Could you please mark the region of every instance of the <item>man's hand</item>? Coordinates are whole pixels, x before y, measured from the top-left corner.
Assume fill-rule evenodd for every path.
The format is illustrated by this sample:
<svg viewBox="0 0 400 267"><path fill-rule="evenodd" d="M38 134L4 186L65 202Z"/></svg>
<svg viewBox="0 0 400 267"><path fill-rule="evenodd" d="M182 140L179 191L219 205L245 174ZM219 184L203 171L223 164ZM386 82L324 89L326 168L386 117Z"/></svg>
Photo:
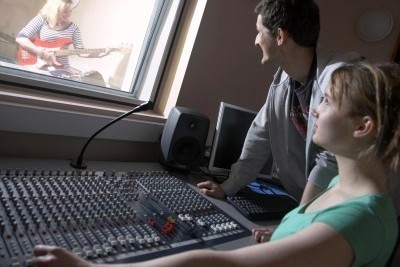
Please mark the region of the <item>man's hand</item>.
<svg viewBox="0 0 400 267"><path fill-rule="evenodd" d="M220 198L224 198L226 195L219 184L211 181L205 181L207 182L202 182L197 184L197 187L201 189L199 190L206 195Z"/></svg>
<svg viewBox="0 0 400 267"><path fill-rule="evenodd" d="M57 267L74 267L72 266L81 267L91 267L95 264L90 263L79 257L71 253L60 247L52 246L39 245L34 248L33 253L32 263L34 266Z"/></svg>

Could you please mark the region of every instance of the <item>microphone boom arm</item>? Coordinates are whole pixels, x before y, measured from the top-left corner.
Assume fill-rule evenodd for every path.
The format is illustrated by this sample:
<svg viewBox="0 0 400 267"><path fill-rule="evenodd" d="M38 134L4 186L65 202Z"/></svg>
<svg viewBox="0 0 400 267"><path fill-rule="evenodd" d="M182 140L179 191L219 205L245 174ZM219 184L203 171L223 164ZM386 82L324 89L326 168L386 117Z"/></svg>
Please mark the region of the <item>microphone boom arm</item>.
<svg viewBox="0 0 400 267"><path fill-rule="evenodd" d="M80 169L85 169L87 168L86 164L83 163L83 156L86 149L89 144L98 134L111 125L120 120L134 113L140 112L148 110L153 107L152 106L152 102L148 101L138 106L116 118L105 125L100 129L93 134L87 141L81 151L77 159L71 162L70 165L75 168Z"/></svg>

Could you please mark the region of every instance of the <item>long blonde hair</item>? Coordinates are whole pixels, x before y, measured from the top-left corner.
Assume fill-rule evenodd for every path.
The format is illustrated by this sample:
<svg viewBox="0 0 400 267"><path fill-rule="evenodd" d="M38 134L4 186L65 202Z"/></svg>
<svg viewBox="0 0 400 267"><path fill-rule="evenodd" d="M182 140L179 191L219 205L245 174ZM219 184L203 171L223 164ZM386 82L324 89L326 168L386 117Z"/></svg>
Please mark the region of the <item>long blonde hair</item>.
<svg viewBox="0 0 400 267"><path fill-rule="evenodd" d="M43 7L39 12L39 15L43 17L47 22L51 28L55 27L59 21L60 14L68 7L72 7L74 1L70 0L47 0L46 4Z"/></svg>

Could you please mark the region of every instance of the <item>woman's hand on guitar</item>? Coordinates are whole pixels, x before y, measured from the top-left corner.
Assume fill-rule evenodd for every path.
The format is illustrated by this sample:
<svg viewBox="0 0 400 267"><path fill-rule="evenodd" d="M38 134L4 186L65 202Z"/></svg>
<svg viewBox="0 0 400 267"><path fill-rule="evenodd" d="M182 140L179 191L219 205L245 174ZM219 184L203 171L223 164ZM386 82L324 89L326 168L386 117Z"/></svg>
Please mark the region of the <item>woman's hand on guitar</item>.
<svg viewBox="0 0 400 267"><path fill-rule="evenodd" d="M48 66L55 66L60 67L63 65L57 61L54 51L46 49L43 49L41 53L40 54L40 58L45 61Z"/></svg>

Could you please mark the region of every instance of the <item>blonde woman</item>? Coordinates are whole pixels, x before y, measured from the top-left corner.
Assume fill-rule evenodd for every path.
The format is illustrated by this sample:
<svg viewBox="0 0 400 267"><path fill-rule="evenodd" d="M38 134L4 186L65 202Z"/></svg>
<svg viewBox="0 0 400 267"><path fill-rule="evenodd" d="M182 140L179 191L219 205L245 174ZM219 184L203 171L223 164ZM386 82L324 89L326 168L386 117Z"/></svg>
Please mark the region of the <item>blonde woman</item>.
<svg viewBox="0 0 400 267"><path fill-rule="evenodd" d="M17 56L17 61L20 65L31 66L35 68L49 71L54 76L65 78L84 79L87 74L71 68L68 56L73 55L78 55L82 57L102 57L108 55L110 51L110 48L96 49L84 49L81 32L77 24L71 21L71 13L80 0L48 0L40 11L18 34L16 40L20 47ZM88 82L95 82L101 85L105 85L102 75L98 72L94 70L90 72L91 78Z"/></svg>
<svg viewBox="0 0 400 267"><path fill-rule="evenodd" d="M42 68L46 66L51 66L68 69L69 63L67 55L58 56L53 52L57 49L63 49L67 48L71 45L76 49L83 49L84 47L80 30L77 24L73 23L70 19L73 8L77 5L77 1L69 0L48 0L40 11L38 15L33 18L17 35L16 40L20 47L17 60L20 65L34 65L38 68Z"/></svg>

